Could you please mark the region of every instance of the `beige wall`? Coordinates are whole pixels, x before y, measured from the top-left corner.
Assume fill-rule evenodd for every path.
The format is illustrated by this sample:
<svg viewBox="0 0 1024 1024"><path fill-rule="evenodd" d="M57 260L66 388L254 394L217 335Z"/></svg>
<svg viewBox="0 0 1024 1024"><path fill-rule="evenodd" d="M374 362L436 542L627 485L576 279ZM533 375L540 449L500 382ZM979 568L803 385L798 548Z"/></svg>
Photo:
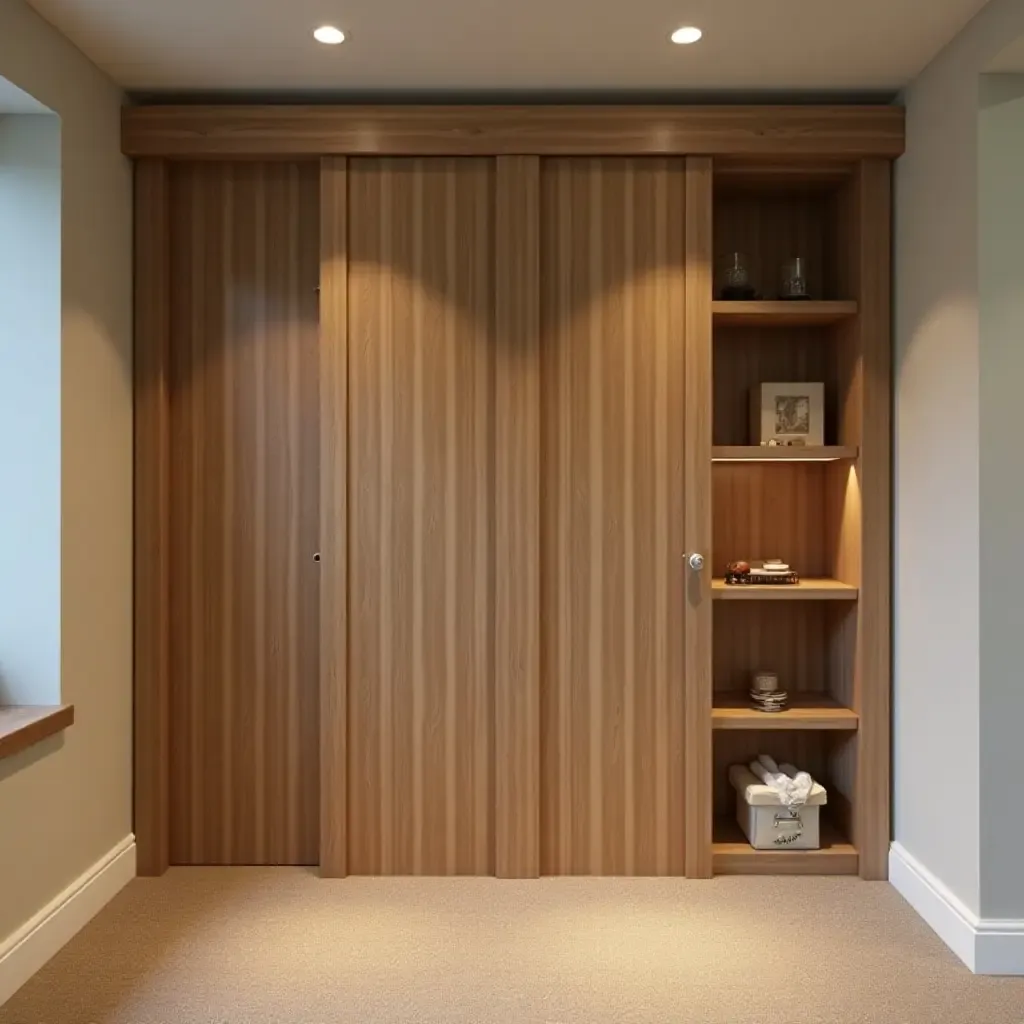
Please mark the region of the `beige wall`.
<svg viewBox="0 0 1024 1024"><path fill-rule="evenodd" d="M131 323L131 167L119 154L119 90L21 0L1 0L0 5L0 74L59 114L62 120L62 469L61 662L63 699L76 705L77 722L60 741L52 741L18 757L0 762L0 942L131 832ZM0 586L16 589L19 580L3 578Z"/></svg>

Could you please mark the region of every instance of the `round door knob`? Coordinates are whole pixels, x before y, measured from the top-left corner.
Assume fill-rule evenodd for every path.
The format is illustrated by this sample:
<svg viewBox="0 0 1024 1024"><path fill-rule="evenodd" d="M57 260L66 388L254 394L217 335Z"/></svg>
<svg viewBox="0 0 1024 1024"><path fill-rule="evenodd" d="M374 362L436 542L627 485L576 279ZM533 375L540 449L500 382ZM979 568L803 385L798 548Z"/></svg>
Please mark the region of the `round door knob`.
<svg viewBox="0 0 1024 1024"><path fill-rule="evenodd" d="M688 560L689 567L694 571L698 572L703 569L705 562L704 556L696 552L689 555Z"/></svg>

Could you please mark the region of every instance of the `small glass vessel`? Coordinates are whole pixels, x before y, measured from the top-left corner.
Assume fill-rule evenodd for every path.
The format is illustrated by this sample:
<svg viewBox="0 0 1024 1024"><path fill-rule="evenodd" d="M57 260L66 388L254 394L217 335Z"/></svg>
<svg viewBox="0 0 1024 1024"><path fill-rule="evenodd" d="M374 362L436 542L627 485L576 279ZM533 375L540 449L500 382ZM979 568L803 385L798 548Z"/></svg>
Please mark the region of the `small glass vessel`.
<svg viewBox="0 0 1024 1024"><path fill-rule="evenodd" d="M794 257L786 262L783 267L780 294L780 298L786 300L806 300L810 298L807 287L806 270L805 260L801 257Z"/></svg>
<svg viewBox="0 0 1024 1024"><path fill-rule="evenodd" d="M756 298L756 292L751 283L749 274L747 257L743 253L733 252L726 256L721 274L721 287L720 296L723 301L751 300Z"/></svg>

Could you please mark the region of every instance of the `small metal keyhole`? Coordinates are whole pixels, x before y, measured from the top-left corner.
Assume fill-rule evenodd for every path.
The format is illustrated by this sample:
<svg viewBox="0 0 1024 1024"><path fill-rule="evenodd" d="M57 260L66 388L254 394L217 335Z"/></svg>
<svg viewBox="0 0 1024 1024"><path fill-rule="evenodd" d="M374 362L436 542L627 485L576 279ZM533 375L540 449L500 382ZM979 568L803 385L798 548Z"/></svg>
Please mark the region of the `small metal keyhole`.
<svg viewBox="0 0 1024 1024"><path fill-rule="evenodd" d="M319 563L321 560L321 553L319 552L315 552L313 556L313 561Z"/></svg>

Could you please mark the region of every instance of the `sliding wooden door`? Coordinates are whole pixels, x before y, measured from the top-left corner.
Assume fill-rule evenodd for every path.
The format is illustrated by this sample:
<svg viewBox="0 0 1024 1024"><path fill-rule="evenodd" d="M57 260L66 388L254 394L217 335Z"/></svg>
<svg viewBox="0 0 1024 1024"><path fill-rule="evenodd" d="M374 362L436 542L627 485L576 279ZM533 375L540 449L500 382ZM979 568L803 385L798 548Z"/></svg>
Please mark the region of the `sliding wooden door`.
<svg viewBox="0 0 1024 1024"><path fill-rule="evenodd" d="M303 864L318 860L318 564L318 469L317 287L319 272L318 165L283 162L215 163L172 163L169 178L170 422L170 862L180 864Z"/></svg>
<svg viewBox="0 0 1024 1024"><path fill-rule="evenodd" d="M685 163L678 159L358 158L323 163L179 164L170 173L171 427L171 853L175 863L310 863L321 858L329 874L683 874L684 865L684 468Z"/></svg>
<svg viewBox="0 0 1024 1024"><path fill-rule="evenodd" d="M684 871L683 699L684 387L684 239L685 178L683 161L650 159L553 159L542 162L541 217L541 751L541 870L543 874L678 875Z"/></svg>
<svg viewBox="0 0 1024 1024"><path fill-rule="evenodd" d="M349 532L348 871L355 874L488 874L493 872L494 428L494 160L468 159L352 159L348 165Z"/></svg>

